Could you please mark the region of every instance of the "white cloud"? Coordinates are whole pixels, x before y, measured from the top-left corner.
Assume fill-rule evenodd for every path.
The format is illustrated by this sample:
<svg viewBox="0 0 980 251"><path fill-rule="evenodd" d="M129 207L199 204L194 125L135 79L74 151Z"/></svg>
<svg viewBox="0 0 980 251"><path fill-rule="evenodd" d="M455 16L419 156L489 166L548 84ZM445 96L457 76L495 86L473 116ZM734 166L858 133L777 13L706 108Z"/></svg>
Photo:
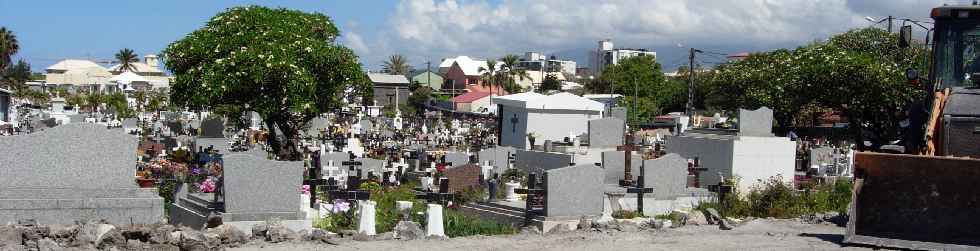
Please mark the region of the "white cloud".
<svg viewBox="0 0 980 251"><path fill-rule="evenodd" d="M374 65L389 54L398 53L408 55L410 59L430 57L446 57L461 54L479 57L498 57L508 53L526 51L557 51L578 48L593 48L597 40L607 38L613 39L617 45L646 48L672 47L676 44L692 46L723 46L729 48L770 48L781 45L799 45L853 28L869 26L864 16L884 16L889 14L927 20L930 7L942 5L941 1L907 0L614 0L605 1L585 0L504 0L496 5L481 1L459 1L407 0L398 3L395 12L387 21L388 25L381 29L374 49L384 47L370 52L360 37L352 33L347 35L348 44L370 62L365 65Z"/></svg>
<svg viewBox="0 0 980 251"><path fill-rule="evenodd" d="M371 53L371 51L360 35L354 32L345 32L342 37L343 39L343 44L350 48L359 55L367 55Z"/></svg>

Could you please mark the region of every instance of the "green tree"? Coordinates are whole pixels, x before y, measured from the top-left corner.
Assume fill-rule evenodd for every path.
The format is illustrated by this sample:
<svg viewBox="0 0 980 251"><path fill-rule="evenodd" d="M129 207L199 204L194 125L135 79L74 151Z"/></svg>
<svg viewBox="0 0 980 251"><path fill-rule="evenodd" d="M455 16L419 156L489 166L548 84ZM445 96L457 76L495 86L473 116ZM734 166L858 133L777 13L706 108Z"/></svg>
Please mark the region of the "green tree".
<svg viewBox="0 0 980 251"><path fill-rule="evenodd" d="M428 102L432 95L432 89L428 87L424 86L419 88L412 92L412 94L408 97L407 101L409 105L405 107L413 107L416 115L420 111L424 111L424 107L427 101ZM411 113L405 113L408 114L413 114Z"/></svg>
<svg viewBox="0 0 980 251"><path fill-rule="evenodd" d="M11 57L16 54L19 50L19 45L16 37L13 32L5 27L0 27L0 69L6 69L8 65L12 62Z"/></svg>
<svg viewBox="0 0 980 251"><path fill-rule="evenodd" d="M486 66L480 66L478 69L482 76L482 86L489 87L491 93L495 92L494 91L494 85L499 85L498 81L501 75L500 69L497 69L497 61L493 59L486 60ZM497 90L499 93L499 86Z"/></svg>
<svg viewBox="0 0 980 251"><path fill-rule="evenodd" d="M90 111L93 112L98 112L99 110L99 106L103 103L104 99L103 97L105 97L100 93L96 92L90 94L86 96L86 100L85 103L86 104L90 107Z"/></svg>
<svg viewBox="0 0 980 251"><path fill-rule="evenodd" d="M661 65L655 61L653 56L645 55L623 59L619 64L608 67L602 73L602 82L613 84L613 92L624 96L620 104L630 109L630 118L635 123L643 123L651 121L653 117L662 113L664 105L670 102L671 92L675 91L670 88L665 88L667 83L661 71ZM634 107L634 95L636 102Z"/></svg>
<svg viewBox="0 0 980 251"><path fill-rule="evenodd" d="M511 54L505 56L500 59L503 64L501 65L504 71L505 77L503 85L504 90L510 93L516 93L521 92L521 88L517 81L522 81L530 78L530 77L526 70L518 67L519 60L520 62L520 57L516 55Z"/></svg>
<svg viewBox="0 0 980 251"><path fill-rule="evenodd" d="M556 91L561 89L561 81L552 73L548 73L542 82L539 88L539 92Z"/></svg>
<svg viewBox="0 0 980 251"><path fill-rule="evenodd" d="M261 115L270 131L271 146L282 159L296 159L300 157L297 144L299 129L320 114L339 107L345 91L350 88L363 97L371 94L371 87L353 51L334 42L339 32L330 18L322 14L254 6L232 8L213 17L204 27L169 45L164 52L167 68L177 77L170 92L170 103L195 109L229 106L229 116L239 116L242 112L251 110ZM281 142L274 128L278 128L286 142Z"/></svg>
<svg viewBox="0 0 980 251"><path fill-rule="evenodd" d="M25 83L30 79L31 73L30 65L25 61L21 59L15 64L9 66L0 71L0 86L4 86L15 91L21 89L26 88Z"/></svg>
<svg viewBox="0 0 980 251"><path fill-rule="evenodd" d="M398 54L394 54L389 57L383 64L383 72L394 75L407 75L411 71L411 67L409 66L408 59L402 55Z"/></svg>
<svg viewBox="0 0 980 251"><path fill-rule="evenodd" d="M136 71L135 65L131 64L137 62L138 62L138 58L132 49L124 48L115 54L115 58L120 64L118 71L122 72L129 71Z"/></svg>

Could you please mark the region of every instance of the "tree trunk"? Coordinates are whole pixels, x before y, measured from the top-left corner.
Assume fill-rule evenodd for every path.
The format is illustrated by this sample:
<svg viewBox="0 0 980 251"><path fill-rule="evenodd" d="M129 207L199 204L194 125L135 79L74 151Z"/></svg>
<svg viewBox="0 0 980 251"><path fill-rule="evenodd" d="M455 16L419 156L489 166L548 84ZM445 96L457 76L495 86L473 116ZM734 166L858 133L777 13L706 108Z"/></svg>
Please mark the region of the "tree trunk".
<svg viewBox="0 0 980 251"><path fill-rule="evenodd" d="M269 119L265 120L266 125L269 132L268 142L267 142L272 149L274 154L278 155L278 154L282 148L282 147L277 137L275 128L276 124L270 115Z"/></svg>

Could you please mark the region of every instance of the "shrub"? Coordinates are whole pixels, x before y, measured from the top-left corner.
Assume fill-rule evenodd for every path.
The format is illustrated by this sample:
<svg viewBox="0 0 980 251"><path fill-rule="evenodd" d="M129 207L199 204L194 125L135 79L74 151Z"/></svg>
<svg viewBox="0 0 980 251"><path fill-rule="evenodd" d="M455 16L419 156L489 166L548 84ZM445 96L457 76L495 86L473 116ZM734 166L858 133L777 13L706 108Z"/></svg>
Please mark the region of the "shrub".
<svg viewBox="0 0 980 251"><path fill-rule="evenodd" d="M850 180L842 179L832 183L815 185L807 185L801 190L796 190L788 183L783 182L779 177L774 177L753 188L747 194L743 195L736 190L722 201L718 202L701 202L695 209L702 210L709 208L717 208L724 216L743 217L749 216L756 217L792 218L810 214L832 212L837 212L843 215L847 213L847 209L851 199L852 182Z"/></svg>
<svg viewBox="0 0 980 251"><path fill-rule="evenodd" d="M631 219L639 217L642 217L642 213L634 211L626 210L617 210L612 213L612 217L616 219Z"/></svg>
<svg viewBox="0 0 980 251"><path fill-rule="evenodd" d="M514 234L518 231L509 225L488 221L465 215L454 210L444 210L445 229L448 237L457 237L477 235L491 235Z"/></svg>

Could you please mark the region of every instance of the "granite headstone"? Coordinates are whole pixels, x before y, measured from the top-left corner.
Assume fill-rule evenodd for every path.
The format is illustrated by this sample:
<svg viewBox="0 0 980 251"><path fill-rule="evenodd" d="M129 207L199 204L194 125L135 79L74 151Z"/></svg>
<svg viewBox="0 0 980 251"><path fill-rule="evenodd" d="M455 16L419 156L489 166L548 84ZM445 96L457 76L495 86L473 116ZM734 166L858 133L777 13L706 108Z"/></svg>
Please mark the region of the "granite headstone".
<svg viewBox="0 0 980 251"><path fill-rule="evenodd" d="M616 118L604 118L588 121L589 142L591 148L613 148L622 145L625 131L625 124L623 120Z"/></svg>
<svg viewBox="0 0 980 251"><path fill-rule="evenodd" d="M644 161L645 174L644 181L646 186L653 188L653 196L657 199L672 199L686 194L687 190L688 168L686 159L675 153L671 153L656 159L648 160Z"/></svg>
<svg viewBox="0 0 980 251"><path fill-rule="evenodd" d="M738 123L740 136L771 137L773 136L772 130L773 124L773 111L767 107L762 107L756 110L751 110L739 109L739 118Z"/></svg>
<svg viewBox="0 0 980 251"><path fill-rule="evenodd" d="M547 193L545 205L545 216L550 217L567 217L596 216L601 215L603 210L604 176L604 171L600 168L596 167L591 164L560 168L546 171L544 176L545 182L545 189Z"/></svg>

